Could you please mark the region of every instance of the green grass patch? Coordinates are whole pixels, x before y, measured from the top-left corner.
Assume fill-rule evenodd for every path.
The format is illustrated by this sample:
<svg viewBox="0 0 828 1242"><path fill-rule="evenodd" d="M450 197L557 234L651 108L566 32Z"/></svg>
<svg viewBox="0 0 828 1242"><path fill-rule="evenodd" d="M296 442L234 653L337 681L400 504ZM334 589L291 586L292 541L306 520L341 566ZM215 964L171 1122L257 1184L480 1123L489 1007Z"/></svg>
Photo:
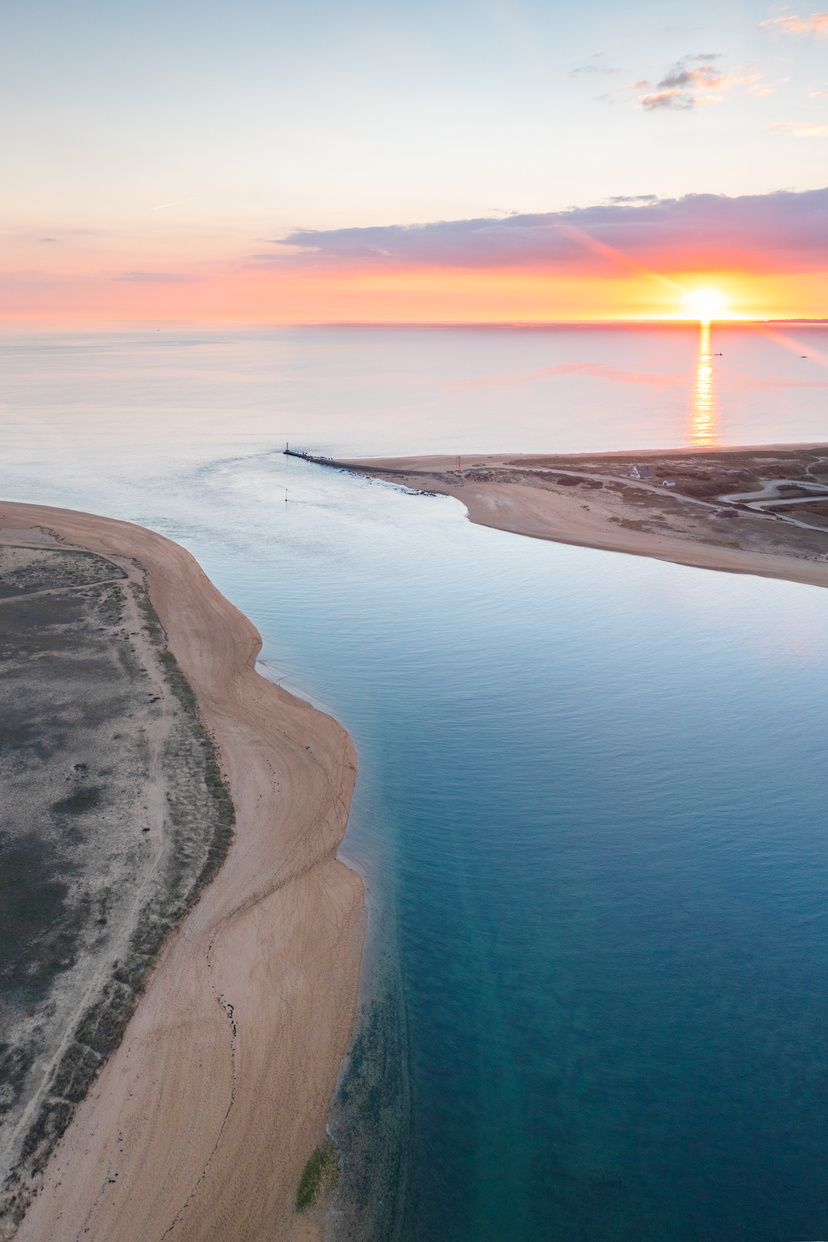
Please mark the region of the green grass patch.
<svg viewBox="0 0 828 1242"><path fill-rule="evenodd" d="M339 1158L336 1146L330 1137L326 1137L323 1143L313 1152L306 1165L296 1191L296 1212L305 1213L316 1204L322 1195L332 1192L339 1183Z"/></svg>
<svg viewBox="0 0 828 1242"><path fill-rule="evenodd" d="M232 840L235 821L235 810L229 790L220 769L215 745L211 734L204 726L199 716L197 700L188 680L170 650L159 651L159 658L167 682L172 692L195 721L204 750L204 779L213 802L214 814L214 827L212 840L209 846L207 859L192 894L193 901L220 868L229 850Z"/></svg>
<svg viewBox="0 0 828 1242"><path fill-rule="evenodd" d="M145 587L132 583L132 590L144 622L144 626L148 633L152 642L157 646L162 646L166 641L166 632L154 607L150 600L149 595Z"/></svg>

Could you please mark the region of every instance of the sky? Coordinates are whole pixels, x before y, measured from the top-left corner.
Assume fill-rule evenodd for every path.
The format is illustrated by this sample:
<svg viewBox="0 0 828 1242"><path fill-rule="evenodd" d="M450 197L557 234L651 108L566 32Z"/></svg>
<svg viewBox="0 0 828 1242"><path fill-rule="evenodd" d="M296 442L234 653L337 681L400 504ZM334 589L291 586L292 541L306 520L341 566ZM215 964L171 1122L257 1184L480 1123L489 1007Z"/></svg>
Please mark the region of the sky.
<svg viewBox="0 0 828 1242"><path fill-rule="evenodd" d="M828 245L828 10L743 0L581 0L405 0L306 0L288 5L258 0L105 0L6 0L0 11L3 207L0 241L0 315L9 320L285 322L377 321L440 322L673 317L695 313L694 290L713 288L720 313L748 317L826 317Z"/></svg>

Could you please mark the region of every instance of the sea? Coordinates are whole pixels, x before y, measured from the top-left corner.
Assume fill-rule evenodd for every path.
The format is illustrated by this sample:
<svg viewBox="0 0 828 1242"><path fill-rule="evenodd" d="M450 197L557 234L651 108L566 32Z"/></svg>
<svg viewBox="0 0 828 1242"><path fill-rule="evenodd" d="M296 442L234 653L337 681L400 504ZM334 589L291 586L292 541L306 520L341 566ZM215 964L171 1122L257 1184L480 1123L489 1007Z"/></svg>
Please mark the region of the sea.
<svg viewBox="0 0 828 1242"><path fill-rule="evenodd" d="M715 572L520 537L470 524L459 500L424 496L283 456L289 447L330 456L555 452L828 441L828 325L643 326L190 328L170 326L63 332L5 331L1 338L0 486L4 497L95 511L150 526L189 548L222 591L255 622L263 637L260 671L335 715L355 739L360 773L343 855L367 877L371 920L358 1029L330 1121L342 1151L343 1180L332 1216L332 1237L368 1242L810 1242L828 1235L828 592L811 586Z"/></svg>

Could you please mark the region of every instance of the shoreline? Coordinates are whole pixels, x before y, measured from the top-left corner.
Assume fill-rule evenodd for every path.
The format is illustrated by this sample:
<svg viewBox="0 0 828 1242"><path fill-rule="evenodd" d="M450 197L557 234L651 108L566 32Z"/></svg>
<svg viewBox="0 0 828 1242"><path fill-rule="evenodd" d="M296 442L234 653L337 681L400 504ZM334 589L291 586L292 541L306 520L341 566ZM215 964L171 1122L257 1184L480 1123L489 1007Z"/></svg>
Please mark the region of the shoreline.
<svg viewBox="0 0 828 1242"><path fill-rule="evenodd" d="M653 512L665 506L704 521L709 530L693 535L685 529L641 529L640 513L607 493L590 490L585 505L583 493L573 487L555 487L553 479L539 483L528 471L542 460L539 454L463 455L458 473L456 456L316 460L321 463L417 491L452 496L463 504L472 523L524 536L591 548L659 559L698 568L782 579L828 588L828 531L813 531L813 538L824 546L824 555L807 553L794 554L777 550L779 525L751 515L737 523L711 522L696 501L673 493L647 499ZM571 462L617 461L620 467L638 459L700 457L707 452L721 456L771 451L828 450L824 443L795 446L758 446L754 448L621 451L612 453L567 455L559 468L552 457L550 472L572 473ZM741 547L732 537L748 531L761 534L752 547ZM607 475L607 482L625 484L628 495L645 486ZM492 472L490 480L474 477L481 472ZM712 517L713 504L704 505ZM515 469L527 471L525 480Z"/></svg>
<svg viewBox="0 0 828 1242"><path fill-rule="evenodd" d="M144 1242L161 1237L192 1242L256 1242L263 1237L307 1242L324 1237L325 1205L298 1216L294 1209L296 1190L308 1159L324 1140L329 1109L353 1027L366 920L362 878L335 856L347 824L356 770L352 741L336 721L254 672L261 640L253 624L220 594L187 551L161 535L130 523L58 508L7 501L0 505L0 521L5 529L45 528L73 546L140 564L174 657L193 688L202 722L213 736L236 811L235 837L224 865L165 944L121 1044L108 1060L46 1166L42 1186L14 1236L24 1242L82 1236L93 1242Z"/></svg>

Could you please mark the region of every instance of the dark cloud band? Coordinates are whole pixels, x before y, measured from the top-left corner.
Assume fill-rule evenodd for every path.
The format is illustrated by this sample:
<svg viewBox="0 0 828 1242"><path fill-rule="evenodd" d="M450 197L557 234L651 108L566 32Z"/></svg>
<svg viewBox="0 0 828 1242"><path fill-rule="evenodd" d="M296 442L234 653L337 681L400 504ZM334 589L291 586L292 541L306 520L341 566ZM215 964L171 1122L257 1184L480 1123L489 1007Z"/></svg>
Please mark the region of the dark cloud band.
<svg viewBox="0 0 828 1242"><path fill-rule="evenodd" d="M509 268L520 267L608 271L626 258L638 264L675 270L691 267L738 267L744 262L764 270L819 270L828 268L828 193L828 189L736 197L702 194L655 201L644 195L635 203L615 200L603 205L551 213L321 231L297 230L274 244L274 253L257 254L256 261L304 267L320 264L365 267Z"/></svg>

